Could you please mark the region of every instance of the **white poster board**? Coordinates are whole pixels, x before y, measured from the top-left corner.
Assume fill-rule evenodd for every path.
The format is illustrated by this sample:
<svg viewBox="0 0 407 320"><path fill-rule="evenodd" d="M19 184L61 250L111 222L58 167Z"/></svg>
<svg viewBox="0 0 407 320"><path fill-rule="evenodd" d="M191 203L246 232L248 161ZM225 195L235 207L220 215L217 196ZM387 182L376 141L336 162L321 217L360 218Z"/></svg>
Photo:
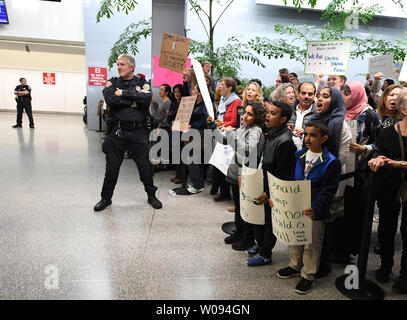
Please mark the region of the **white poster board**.
<svg viewBox="0 0 407 320"><path fill-rule="evenodd" d="M212 103L206 83L206 82L202 68L200 62L193 58L191 58L191 62L195 73L198 84L207 110L208 115L212 117L213 118L215 118Z"/></svg>
<svg viewBox="0 0 407 320"><path fill-rule="evenodd" d="M371 77L372 78L373 78L375 73L380 72L382 72L384 78L393 78L393 65L394 67L393 58L393 54L388 54L390 55L385 55L377 56L369 58L369 73Z"/></svg>
<svg viewBox="0 0 407 320"><path fill-rule="evenodd" d="M317 74L322 72L327 75L346 75L347 73L349 59L352 42L349 40L333 40L331 41L309 41L307 45L307 53L304 74Z"/></svg>
<svg viewBox="0 0 407 320"><path fill-rule="evenodd" d="M234 157L235 153L233 149L230 145L224 145L218 142L217 141L215 148L209 161L209 165L210 164L214 166L222 172L225 176L227 175L227 171Z"/></svg>
<svg viewBox="0 0 407 320"><path fill-rule="evenodd" d="M406 55L404 60L403 65L401 69L400 74L398 78L398 81L407 81L407 65L406 63L407 59L407 55Z"/></svg>
<svg viewBox="0 0 407 320"><path fill-rule="evenodd" d="M259 196L264 192L263 174L263 170L259 169L253 169L242 165L242 173L240 193L240 214L243 220L249 223L259 225L265 225L265 216L264 205L258 205L255 199Z"/></svg>
<svg viewBox="0 0 407 320"><path fill-rule="evenodd" d="M352 152L349 152L345 163L346 168L346 172L354 172L355 170L356 154ZM357 120L345 120L349 127L350 128L352 137L351 142L356 143L357 139ZM353 187L354 185L354 178L350 178L346 180L346 184Z"/></svg>
<svg viewBox="0 0 407 320"><path fill-rule="evenodd" d="M273 202L272 213L272 218L273 232L279 240L288 245L304 245L312 243L312 220L303 214L303 210L311 208L311 183L309 180L301 181L286 181L278 179L268 172L268 180L270 197Z"/></svg>

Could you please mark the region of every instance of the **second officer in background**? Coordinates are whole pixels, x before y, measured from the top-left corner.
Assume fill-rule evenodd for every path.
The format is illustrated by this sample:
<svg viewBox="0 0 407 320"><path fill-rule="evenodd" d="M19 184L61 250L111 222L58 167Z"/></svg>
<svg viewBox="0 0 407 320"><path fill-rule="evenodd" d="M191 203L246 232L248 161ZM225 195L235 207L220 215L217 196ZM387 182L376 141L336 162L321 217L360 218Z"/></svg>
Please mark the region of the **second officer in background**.
<svg viewBox="0 0 407 320"><path fill-rule="evenodd" d="M139 172L140 178L144 185L144 188L148 196L148 202L153 208L158 209L162 208L162 203L156 198L155 194L157 187L153 185L152 168L149 159L149 132L147 128L147 119L152 96L149 86L145 79L134 76L135 64L135 60L132 56L123 54L118 57L117 68L120 77L114 77L109 80L103 90L104 99L110 110L110 115L114 119L115 123L114 129L106 138L103 144L102 149L106 156L106 168L104 181L101 194L101 199L94 207L94 211L101 211L111 204L111 200L118 177L120 168L124 157L124 153L127 148L136 164Z"/></svg>

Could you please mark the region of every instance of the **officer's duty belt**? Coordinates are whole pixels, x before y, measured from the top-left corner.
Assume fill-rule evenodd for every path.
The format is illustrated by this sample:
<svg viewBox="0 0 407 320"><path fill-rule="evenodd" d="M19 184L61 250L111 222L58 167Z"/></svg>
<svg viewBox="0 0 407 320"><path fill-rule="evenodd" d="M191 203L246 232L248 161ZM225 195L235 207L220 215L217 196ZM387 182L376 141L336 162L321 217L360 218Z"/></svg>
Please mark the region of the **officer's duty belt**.
<svg viewBox="0 0 407 320"><path fill-rule="evenodd" d="M135 121L130 122L124 121L118 121L118 123L119 127L125 130L131 130L141 128L145 127L144 126L143 122Z"/></svg>

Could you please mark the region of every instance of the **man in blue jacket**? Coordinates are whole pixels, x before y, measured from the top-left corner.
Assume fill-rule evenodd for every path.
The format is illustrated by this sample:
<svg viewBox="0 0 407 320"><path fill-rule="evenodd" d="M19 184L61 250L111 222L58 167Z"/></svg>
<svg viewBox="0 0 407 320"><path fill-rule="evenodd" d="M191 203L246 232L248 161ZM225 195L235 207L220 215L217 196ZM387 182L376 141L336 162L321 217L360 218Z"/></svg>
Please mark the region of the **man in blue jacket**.
<svg viewBox="0 0 407 320"><path fill-rule="evenodd" d="M289 246L290 254L290 262L288 267L281 269L277 272L278 277L285 279L296 276L302 276L295 289L297 293L304 294L308 293L313 285L315 276L318 270L324 230L324 220L330 217L329 209L333 198L338 188L340 175L340 161L328 151L327 147L322 144L328 140L328 129L325 124L317 121L311 121L306 124L304 137L306 146L307 147L296 152L296 164L294 180L311 180L311 207L303 211L304 215L312 219L312 243L306 246L302 245Z"/></svg>

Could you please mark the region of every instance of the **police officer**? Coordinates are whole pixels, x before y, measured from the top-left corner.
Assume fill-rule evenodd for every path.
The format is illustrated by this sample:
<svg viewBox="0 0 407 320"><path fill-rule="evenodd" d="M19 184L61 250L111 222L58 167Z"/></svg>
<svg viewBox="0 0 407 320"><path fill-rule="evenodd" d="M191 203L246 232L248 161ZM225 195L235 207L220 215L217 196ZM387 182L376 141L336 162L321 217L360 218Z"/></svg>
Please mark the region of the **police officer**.
<svg viewBox="0 0 407 320"><path fill-rule="evenodd" d="M94 206L94 211L101 211L111 204L111 200L118 177L120 168L124 157L124 153L127 148L130 150L131 155L137 166L141 180L144 184L144 188L148 196L148 202L154 209L162 209L162 203L156 198L155 193L157 189L153 183L151 163L149 161L149 134L146 124L149 106L152 99L150 88L145 79L134 76L135 64L135 60L132 56L123 54L118 57L117 67L120 77L113 77L107 82L103 92L106 104L110 106L110 115L115 119L116 123L111 133L107 135L102 147L103 152L106 154L106 168L104 181L101 196L102 199Z"/></svg>
<svg viewBox="0 0 407 320"><path fill-rule="evenodd" d="M26 78L20 78L20 84L15 88L14 93L16 95L17 109L17 118L16 125L12 126L14 128L22 128L22 116L23 110L24 108L29 119L29 124L30 128L34 129L34 123L32 115L31 99L31 88L27 84Z"/></svg>

